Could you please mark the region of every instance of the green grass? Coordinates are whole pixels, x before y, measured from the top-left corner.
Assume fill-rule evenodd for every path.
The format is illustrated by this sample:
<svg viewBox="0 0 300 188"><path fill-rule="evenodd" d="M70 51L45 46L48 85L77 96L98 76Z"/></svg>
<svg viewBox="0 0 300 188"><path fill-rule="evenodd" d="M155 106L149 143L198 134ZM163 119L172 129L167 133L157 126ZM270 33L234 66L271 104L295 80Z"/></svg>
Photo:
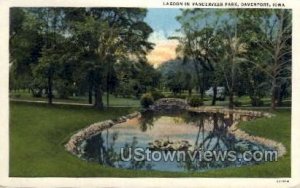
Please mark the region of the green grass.
<svg viewBox="0 0 300 188"><path fill-rule="evenodd" d="M241 102L241 107L251 107L251 100L249 96L245 95L246 96L235 96L233 100ZM229 104L229 100L227 95L224 101L218 100L216 102L216 106L228 106ZM264 97L260 100L264 101L262 107L270 107L271 105L271 98L269 97ZM282 101L282 106L285 107L291 107L291 99L289 96ZM205 94L204 99L204 105L206 106L210 106L212 102L212 97L206 96ZM178 94L177 98L186 98L188 97L188 93L189 92L185 91L181 93L181 95ZM163 94L168 97L174 97L173 93L168 91L164 91ZM199 93L198 93L194 91L192 94L192 96L200 97Z"/></svg>
<svg viewBox="0 0 300 188"><path fill-rule="evenodd" d="M251 100L249 96L239 96L241 97L235 96L234 100L237 101L239 101L241 103L241 107L252 107L251 102ZM263 105L259 107L270 107L271 105L271 98L269 97L265 97L261 99L263 101ZM229 104L228 97L225 97L227 98L223 101L217 100L216 103L217 106L228 106ZM291 107L291 102L290 98L285 98L287 99L283 100L282 105L284 107ZM204 105L208 105L207 106L211 105L211 101L212 99L208 97L206 97L204 101Z"/></svg>
<svg viewBox="0 0 300 188"><path fill-rule="evenodd" d="M123 106L134 107L138 107L140 106L140 102L138 99L128 98L115 97L114 95L109 95L109 105L112 106ZM10 93L10 98L13 99L25 100L38 101L45 101L49 100L45 97L46 96L37 98L38 97L34 97L26 90L17 90L19 91L14 91ZM56 102L77 103L84 104L88 104L88 98L84 96L76 96L74 97L72 96L67 99L54 98L53 101ZM103 97L103 101L105 106L107 105L106 100L106 94L104 94Z"/></svg>
<svg viewBox="0 0 300 188"><path fill-rule="evenodd" d="M263 136L282 142L288 148L288 153L277 162L272 162L251 166L246 166L238 168L230 168L218 170L213 170L202 173L196 172L178 173L151 171L138 171L105 167L98 164L84 161L76 157L65 151L63 144L71 135L79 129L85 127L91 123L123 115L135 110L134 108L111 108L106 111L98 111L89 107L73 107L58 105L49 106L45 104L32 104L17 102L11 102L10 109L10 168L9 175L12 177L290 177L290 124L291 113L288 111L280 111L276 113L276 117L269 119L260 119L250 122L241 123L241 128L252 134Z"/></svg>
<svg viewBox="0 0 300 188"><path fill-rule="evenodd" d="M109 102L110 106L115 107L121 106L134 107L139 107L141 102L137 99L130 98L114 97L116 96L110 94L109 97ZM31 93L28 92L28 90L19 90L17 91L12 91L10 94L10 98L13 99L25 100L36 101L47 101L47 98L45 96L40 98L32 97ZM85 96L71 96L67 99L54 98L53 101L56 102L75 103L88 104L88 98ZM251 100L249 96L245 96L237 97L236 95L235 100L241 102L241 107L251 107ZM229 102L227 97L226 96L226 100L222 101L218 100L216 102L216 106L228 106ZM263 107L270 107L271 101L270 97L269 97L262 98L263 103L264 101ZM205 96L204 99L204 105L207 106L211 105L211 102L212 98L210 97ZM291 106L291 102L290 98L288 98L284 100L282 106L286 107L290 107ZM163 92L164 95L168 97L174 97L172 93L170 92ZM184 98L188 98L188 92L184 92L180 95ZM106 100L106 94L104 94L103 97L103 101L105 106L107 105ZM198 93L194 92L192 96L196 96L200 97Z"/></svg>

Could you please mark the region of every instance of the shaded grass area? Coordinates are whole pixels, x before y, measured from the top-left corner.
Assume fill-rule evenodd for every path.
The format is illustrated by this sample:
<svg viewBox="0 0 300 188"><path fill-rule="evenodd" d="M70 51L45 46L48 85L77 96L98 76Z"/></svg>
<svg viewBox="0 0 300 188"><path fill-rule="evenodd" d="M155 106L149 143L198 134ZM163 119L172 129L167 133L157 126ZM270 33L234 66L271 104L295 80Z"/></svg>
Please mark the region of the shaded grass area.
<svg viewBox="0 0 300 188"><path fill-rule="evenodd" d="M276 117L269 119L260 119L250 122L241 123L241 128L252 134L263 136L282 142L287 147L288 151L287 155L282 158L277 162L273 162L252 166L248 166L237 168L230 168L210 171L202 173L198 172L190 172L182 173L151 171L138 171L106 167L93 163L81 160L65 151L63 144L72 134L81 128L85 127L91 123L124 115L135 110L134 108L112 108L105 111L100 111L87 107L74 107L58 105L50 106L43 104L32 104L17 102L11 102L10 107L10 176L15 177L290 177L290 119L291 113L288 111L280 111L276 112Z"/></svg>
<svg viewBox="0 0 300 188"><path fill-rule="evenodd" d="M245 95L241 96L235 96L233 100L239 102L241 107L251 107L251 99L248 95ZM182 92L180 95L179 93L176 97L172 92L163 92L163 93L166 97L179 98L185 99L189 97L188 94L188 92ZM261 98L261 99L263 103L260 107L270 107L271 105L271 98L266 96L266 97ZM216 106L228 106L229 104L229 99L227 95L225 98L225 100L217 100L216 102ZM291 107L291 99L290 97L286 97L282 102L282 107ZM207 96L205 95L203 101L205 106L210 106L212 103L212 97ZM195 92L193 92L192 95L194 97L200 97L199 93Z"/></svg>
<svg viewBox="0 0 300 188"><path fill-rule="evenodd" d="M109 97L109 106L122 106L135 107L139 107L140 105L140 101L137 99L130 98L114 97L116 96L110 94ZM30 93L26 90L17 90L19 91L14 91L10 93L10 98L13 99L25 100L40 101L46 101L48 100L45 96L41 97L33 97L31 93ZM54 98L53 101L55 102L77 103L84 104L88 104L88 97L82 96L71 96L67 99ZM103 102L105 106L107 106L106 95L105 93L103 96Z"/></svg>
<svg viewBox="0 0 300 188"><path fill-rule="evenodd" d="M130 98L117 97L113 95L109 94L109 106L113 107L113 106L117 107L121 106L132 107L139 107L140 105L140 100L135 98ZM46 101L48 100L45 96L41 97L33 97L31 93L26 90L18 90L16 91L11 91L10 96L11 99L25 100L36 101ZM88 97L86 96L71 96L67 99L54 98L53 100L54 102L77 103L84 104L88 104ZM249 96L240 96L242 97L235 96L235 101L237 101L240 103L240 107L251 107L251 100ZM180 95L175 96L170 92L164 92L165 97L172 97L185 99L188 98L188 93L184 92ZM270 107L271 105L271 101L270 97L264 97L263 99L262 97L263 105L259 107ZM229 104L228 97L226 97L224 101L218 100L216 102L216 106L228 106ZM290 98L286 98L282 103L282 107L291 107L291 100ZM212 97L205 96L204 99L204 104L205 106L209 106L211 105ZM104 105L107 106L106 96L107 98L106 92L102 97ZM195 96L200 97L199 93L194 92L192 96Z"/></svg>

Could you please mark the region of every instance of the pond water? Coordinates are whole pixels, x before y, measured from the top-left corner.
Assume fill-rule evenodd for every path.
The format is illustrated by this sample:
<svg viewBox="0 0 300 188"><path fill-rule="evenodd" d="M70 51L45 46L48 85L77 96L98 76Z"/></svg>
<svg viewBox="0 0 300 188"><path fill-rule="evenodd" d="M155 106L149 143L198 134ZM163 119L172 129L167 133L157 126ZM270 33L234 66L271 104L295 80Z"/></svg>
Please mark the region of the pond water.
<svg viewBox="0 0 300 188"><path fill-rule="evenodd" d="M259 163L261 162L251 158L250 154L243 156L246 150L252 152L260 151L262 152L271 149L264 146L249 141L236 138L228 129L232 124L232 116L225 116L224 114L208 113L190 113L186 112L170 113L162 113L144 112L141 117L131 119L124 123L115 125L111 128L107 129L83 142L81 146L82 153L81 157L86 160L117 168L121 168L147 170L172 171L178 172L187 171L204 171L212 169L230 167L238 167L242 165L250 165ZM247 161L244 157L247 156Z"/></svg>

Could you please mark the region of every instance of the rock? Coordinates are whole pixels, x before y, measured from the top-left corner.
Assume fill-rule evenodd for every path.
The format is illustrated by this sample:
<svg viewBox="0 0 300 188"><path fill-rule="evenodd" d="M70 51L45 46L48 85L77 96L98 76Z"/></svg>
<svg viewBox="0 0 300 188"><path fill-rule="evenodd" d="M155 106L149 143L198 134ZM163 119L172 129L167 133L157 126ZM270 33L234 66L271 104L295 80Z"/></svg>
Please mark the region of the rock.
<svg viewBox="0 0 300 188"><path fill-rule="evenodd" d="M157 100L154 104L150 106L150 109L156 111L174 111L183 110L187 109L188 105L186 100L174 98L164 98Z"/></svg>
<svg viewBox="0 0 300 188"><path fill-rule="evenodd" d="M161 142L162 147L163 146L166 146L170 143L166 140L165 140Z"/></svg>
<svg viewBox="0 0 300 188"><path fill-rule="evenodd" d="M253 151L259 151L260 150L258 146L253 145L252 148Z"/></svg>
<svg viewBox="0 0 300 188"><path fill-rule="evenodd" d="M172 144L168 143L170 144L166 145L166 149L169 150L173 150Z"/></svg>
<svg viewBox="0 0 300 188"><path fill-rule="evenodd" d="M135 112L126 116L122 116L116 119L103 121L101 122L94 123L89 126L85 128L80 130L72 136L71 137L69 141L65 145L66 150L76 155L81 155L80 153L85 152L80 149L81 148L85 147L84 142L84 141L93 136L99 133L104 130L109 128L118 123L122 123L126 121L129 119L139 116L140 114L139 112Z"/></svg>
<svg viewBox="0 0 300 188"><path fill-rule="evenodd" d="M177 141L173 142L168 140L156 140L151 143L148 143L150 149L157 150L167 151L176 150L185 150L189 149L192 145L187 141L185 140Z"/></svg>
<svg viewBox="0 0 300 188"><path fill-rule="evenodd" d="M180 143L174 143L172 146L174 150L179 150L180 148Z"/></svg>

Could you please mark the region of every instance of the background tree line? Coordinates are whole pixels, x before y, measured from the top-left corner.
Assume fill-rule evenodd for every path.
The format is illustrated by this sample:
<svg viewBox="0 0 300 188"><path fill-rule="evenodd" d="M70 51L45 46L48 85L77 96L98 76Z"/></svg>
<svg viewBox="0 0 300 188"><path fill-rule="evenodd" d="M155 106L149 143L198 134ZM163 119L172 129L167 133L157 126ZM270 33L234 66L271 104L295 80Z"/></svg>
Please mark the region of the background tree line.
<svg viewBox="0 0 300 188"><path fill-rule="evenodd" d="M154 44L147 41L149 35L153 32L151 27L143 21L148 11L144 9L105 8L11 8L10 15L10 90L21 88L30 90L33 96L38 97L46 95L48 99L48 103L51 104L55 93L55 97L66 98L74 94L79 95L88 94L89 102L99 109L103 108L102 96L105 91L107 94L107 104L109 104L109 94L114 93L117 95L138 97L143 93L151 89L157 85L159 76L155 71L153 67L147 64L146 55L148 51L152 49Z"/></svg>
<svg viewBox="0 0 300 188"><path fill-rule="evenodd" d="M245 9L241 10L237 9L181 9L181 15L176 18L182 27L177 31L181 34L170 38L179 40L178 53L178 59L184 64L188 63L193 65L193 71L187 69L187 73L194 72L194 87L197 89L201 99L203 100L205 90L212 86L214 93L212 100L212 105L215 104L217 93L217 86L225 86L229 100L229 107L233 108L235 101L234 96L239 95L250 95L252 106L259 106L261 102L261 98L268 96L271 98L271 108L274 109L277 105L281 105L283 98L291 95L291 46L292 42L291 11L283 9L270 9L266 10L250 9ZM183 77L183 81L188 78ZM185 82L190 83L187 79Z"/></svg>
<svg viewBox="0 0 300 188"><path fill-rule="evenodd" d="M192 97L194 90L200 101L204 100L206 90L213 88L211 105L215 105L217 100L217 89L220 85L226 88L226 94L231 108L237 105L236 96L250 96L252 106L262 106L262 98L271 98L271 108L282 105L283 99L291 96L291 50L292 42L291 11L283 9L223 9L182 9L180 15L176 18L181 26L178 30L177 35L169 38L179 40L177 48L177 59L164 62L156 70L147 61L146 55L155 45L147 40L153 30L144 20L147 13L147 9L107 8L11 8L10 15L10 89L28 89L33 96L38 97L46 96L51 105L53 97L67 98L73 95L86 96L89 103L100 109L104 108L103 101L106 92L106 104L109 105L109 96L112 94L118 97L139 99L144 93L151 92L156 98L166 96L166 90L171 92L173 97L182 97L181 94L186 92L188 97Z"/></svg>

